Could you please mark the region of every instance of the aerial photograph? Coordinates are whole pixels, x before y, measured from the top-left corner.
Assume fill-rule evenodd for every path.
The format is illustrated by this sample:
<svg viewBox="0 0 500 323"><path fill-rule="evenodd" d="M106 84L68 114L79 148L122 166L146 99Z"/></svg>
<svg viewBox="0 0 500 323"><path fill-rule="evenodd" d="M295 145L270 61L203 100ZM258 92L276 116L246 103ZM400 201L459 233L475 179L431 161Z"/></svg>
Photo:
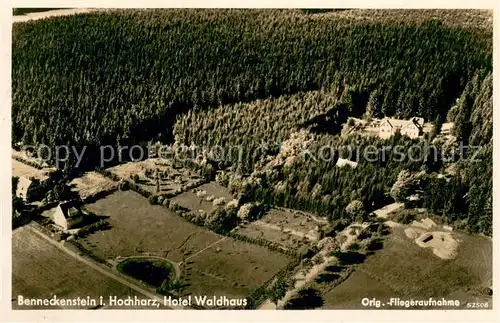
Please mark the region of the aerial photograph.
<svg viewBox="0 0 500 323"><path fill-rule="evenodd" d="M493 9L225 9L165 8L138 9L68 8L13 8L11 66L12 252L11 310L246 310L493 310L492 218L493 210Z"/></svg>

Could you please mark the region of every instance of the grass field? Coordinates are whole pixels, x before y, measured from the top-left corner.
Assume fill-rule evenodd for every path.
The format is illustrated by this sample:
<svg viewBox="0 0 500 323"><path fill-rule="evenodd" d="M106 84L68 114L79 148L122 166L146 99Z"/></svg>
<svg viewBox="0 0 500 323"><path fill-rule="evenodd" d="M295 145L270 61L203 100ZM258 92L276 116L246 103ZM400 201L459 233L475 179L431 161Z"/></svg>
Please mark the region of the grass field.
<svg viewBox="0 0 500 323"><path fill-rule="evenodd" d="M226 238L225 240L220 242L191 258L187 259L184 271L184 281L189 285L185 287L184 292L188 294L199 295L225 295L228 297L245 297L269 279L288 263L292 259L282 254L270 251L263 247Z"/></svg>
<svg viewBox="0 0 500 323"><path fill-rule="evenodd" d="M488 238L456 232L452 233L460 242L458 249L458 254L455 259L445 260L438 258L428 249L421 248L406 237L402 228L393 228L393 233L387 237L384 247L358 266L348 279L324 295L325 308L365 308L360 304L363 297L376 297L381 299L395 297L421 299L446 297L459 299L463 305L467 301L488 299L487 296L477 294L477 290L482 287L490 287L492 278L492 243Z"/></svg>
<svg viewBox="0 0 500 323"><path fill-rule="evenodd" d="M48 298L56 294L59 298L67 298L86 297L97 298L102 295L106 298L110 296L116 296L120 299L129 296L142 296L134 291L78 261L74 258L60 250L35 233L28 227L22 227L13 231L12 242L12 305L14 309L28 309L17 305L17 296L22 295L26 298Z"/></svg>
<svg viewBox="0 0 500 323"><path fill-rule="evenodd" d="M94 203L85 205L88 210L98 215L109 216L108 220L112 228L105 231L99 231L80 241L82 245L104 259L114 259L119 256L126 257L149 254L166 258L179 263L184 257L203 249L221 238L220 236L212 232L196 226L173 214L163 207L150 205L147 199L132 191L118 191Z"/></svg>
<svg viewBox="0 0 500 323"><path fill-rule="evenodd" d="M107 215L112 228L109 230L97 232L80 241L84 247L90 250L99 257L106 259L144 255L163 257L175 262L184 262L180 281L185 284L184 293L196 295L225 295L229 297L245 297L285 266L291 259L284 255L270 251L263 247L238 241L228 237L223 237L205 229L198 227L171 213L163 207L150 205L146 199L132 191L119 191L94 203L86 205L87 209L99 215Z"/></svg>
<svg viewBox="0 0 500 323"><path fill-rule="evenodd" d="M225 188L214 182L209 182L211 183L204 184L196 188L196 191L203 191L203 195L199 196L191 190L181 194L173 198L171 200L188 209L192 212L196 212L200 210L204 210L206 212L211 212L214 208L213 202L207 200L207 197L212 196L216 198L220 198L223 197L226 203L232 200L233 198L229 191Z"/></svg>

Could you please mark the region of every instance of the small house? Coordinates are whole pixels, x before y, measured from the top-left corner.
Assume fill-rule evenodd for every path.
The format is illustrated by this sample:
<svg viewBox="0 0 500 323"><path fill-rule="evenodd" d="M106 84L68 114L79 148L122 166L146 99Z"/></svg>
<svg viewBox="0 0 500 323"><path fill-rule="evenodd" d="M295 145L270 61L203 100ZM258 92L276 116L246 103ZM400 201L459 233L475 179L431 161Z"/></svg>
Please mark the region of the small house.
<svg viewBox="0 0 500 323"><path fill-rule="evenodd" d="M356 168L358 164L357 162L351 161L347 159L339 158L337 161L336 166L339 167L349 166L353 168Z"/></svg>
<svg viewBox="0 0 500 323"><path fill-rule="evenodd" d="M379 126L379 137L383 139L386 139L391 137L395 134L398 129L398 128L394 123L393 125L393 121L387 118L383 120L382 121Z"/></svg>
<svg viewBox="0 0 500 323"><path fill-rule="evenodd" d="M424 119L415 117L409 121L404 124L401 129L401 134L408 137L413 139L418 137L423 133L423 129Z"/></svg>
<svg viewBox="0 0 500 323"><path fill-rule="evenodd" d="M53 218L54 223L59 226L66 230L72 229L77 226L83 222L83 213L78 205L76 201L66 201L60 203L55 212Z"/></svg>

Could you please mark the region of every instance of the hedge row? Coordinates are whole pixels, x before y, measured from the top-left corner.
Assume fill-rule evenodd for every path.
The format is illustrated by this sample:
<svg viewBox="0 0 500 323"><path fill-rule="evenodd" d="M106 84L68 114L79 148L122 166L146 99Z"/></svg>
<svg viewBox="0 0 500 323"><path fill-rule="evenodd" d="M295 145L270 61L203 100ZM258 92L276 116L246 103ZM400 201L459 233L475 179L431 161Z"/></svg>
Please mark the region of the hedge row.
<svg viewBox="0 0 500 323"><path fill-rule="evenodd" d="M112 188L112 189L101 191L95 194L89 196L82 200L84 204L92 203L96 202L96 201L104 198L109 195L110 195L118 190L118 188Z"/></svg>
<svg viewBox="0 0 500 323"><path fill-rule="evenodd" d="M109 229L110 228L110 224L109 223L106 219L103 219L99 221L86 226L85 226L78 231L76 235L79 237L83 237L87 236L87 235L95 232L101 230Z"/></svg>
<svg viewBox="0 0 500 323"><path fill-rule="evenodd" d="M152 194L152 193L142 188L138 185L128 180L123 179L109 171L105 169L101 169L97 171L104 176L114 181L119 182L125 183L126 187L127 188L132 190L136 192L146 198L149 198ZM124 186L119 188L124 189Z"/></svg>
<svg viewBox="0 0 500 323"><path fill-rule="evenodd" d="M45 167L43 167L39 164L25 159L18 156L13 156L11 157L17 161L22 163L40 170L41 170Z"/></svg>
<svg viewBox="0 0 500 323"><path fill-rule="evenodd" d="M232 232L228 235L238 240L258 245L262 246L270 250L278 252L294 258L299 258L299 256L297 252L297 250L287 248L280 245L274 242L269 241L264 239L258 238L249 237L244 235L241 235L235 232Z"/></svg>

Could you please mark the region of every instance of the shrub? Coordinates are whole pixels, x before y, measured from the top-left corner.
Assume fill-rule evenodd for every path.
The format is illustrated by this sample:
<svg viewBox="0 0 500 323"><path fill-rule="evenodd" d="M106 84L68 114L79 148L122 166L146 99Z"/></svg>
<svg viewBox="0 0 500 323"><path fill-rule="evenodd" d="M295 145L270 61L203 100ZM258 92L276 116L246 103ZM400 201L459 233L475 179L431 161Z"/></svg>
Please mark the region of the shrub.
<svg viewBox="0 0 500 323"><path fill-rule="evenodd" d="M216 206L223 205L225 202L225 198L223 197L219 197L221 198L215 198L213 201L213 205Z"/></svg>
<svg viewBox="0 0 500 323"><path fill-rule="evenodd" d="M148 199L150 204L155 205L159 204L159 200L157 199L160 198L156 195L151 195Z"/></svg>
<svg viewBox="0 0 500 323"><path fill-rule="evenodd" d="M409 224L415 220L416 218L414 211L410 210L403 210L400 212L394 217L393 218L395 222L399 222L405 224Z"/></svg>
<svg viewBox="0 0 500 323"><path fill-rule="evenodd" d="M305 258L310 258L314 255L314 251L310 247L306 246L301 246L298 251L298 255L299 257L304 259Z"/></svg>

